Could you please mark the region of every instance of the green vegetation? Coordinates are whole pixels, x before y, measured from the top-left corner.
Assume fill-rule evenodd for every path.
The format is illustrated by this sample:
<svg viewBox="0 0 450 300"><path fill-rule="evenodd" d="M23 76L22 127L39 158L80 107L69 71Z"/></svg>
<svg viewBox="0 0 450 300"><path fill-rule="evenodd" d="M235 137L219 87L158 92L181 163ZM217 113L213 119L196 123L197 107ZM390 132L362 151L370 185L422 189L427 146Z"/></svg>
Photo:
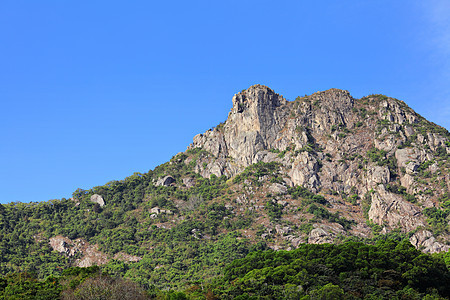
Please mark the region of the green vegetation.
<svg viewBox="0 0 450 300"><path fill-rule="evenodd" d="M428 207L430 208L425 208L423 212L426 217L427 217L427 221L436 235L449 232L448 223L447 217L450 215L450 209L448 208L442 210L435 207Z"/></svg>
<svg viewBox="0 0 450 300"><path fill-rule="evenodd" d="M222 267L222 271L206 280L195 280L177 291L170 289L159 289L152 285L136 284L97 267L81 268L68 268L60 275L40 279L31 273L13 273L0 278L0 298L5 299L184 299L439 299L450 296L450 273L444 262L450 258L448 254L431 256L418 251L406 240L380 239L373 245L350 241L339 245L327 244L302 244L298 249L290 251L278 251L258 249L237 260L231 261ZM219 254L216 258L225 259Z"/></svg>
<svg viewBox="0 0 450 300"><path fill-rule="evenodd" d="M314 204L311 204L308 208L307 212L312 214L318 219L324 219L337 223L341 225L346 229L350 229L353 224L355 224L355 222L354 221L350 221L342 217L340 217L338 212L334 213L330 213L327 209L318 206Z"/></svg>
<svg viewBox="0 0 450 300"><path fill-rule="evenodd" d="M288 192L292 197L294 199L302 198L305 201L301 202L305 205L312 203L327 204L327 202L325 198L321 195L312 193L309 190L302 186L296 186L294 187L288 188Z"/></svg>
<svg viewBox="0 0 450 300"><path fill-rule="evenodd" d="M445 137L450 137L450 133L444 128L434 123L428 121L422 117L420 117L420 119L418 123L413 124L414 128L416 132L421 134L426 137L429 133L433 133L441 135Z"/></svg>
<svg viewBox="0 0 450 300"><path fill-rule="evenodd" d="M406 200L412 203L416 203L417 202L415 196L407 193L405 187L395 184L387 184L386 187L387 190L395 194L403 195L405 199Z"/></svg>
<svg viewBox="0 0 450 300"><path fill-rule="evenodd" d="M277 153L279 158L283 158L287 152L291 151L291 147L287 147L285 150L281 151L278 149L270 149L269 152L273 153ZM292 147L292 148L296 148L294 147L296 146Z"/></svg>
<svg viewBox="0 0 450 300"><path fill-rule="evenodd" d="M340 131L341 131L338 135L338 136L343 137L345 137L347 133L351 133L351 131L347 128L345 124L339 123L341 124L336 125L332 125L331 128L331 132Z"/></svg>
<svg viewBox="0 0 450 300"><path fill-rule="evenodd" d="M284 182L279 173L279 167L280 167L279 163L273 162L267 163L261 162L252 165L246 168L243 172L233 178L233 183L241 183L247 180L251 181L254 185L258 186L262 186L261 178L265 176L269 176L271 177L270 181L274 183L279 183Z"/></svg>
<svg viewBox="0 0 450 300"><path fill-rule="evenodd" d="M60 276L52 276L48 277L44 280L39 280L33 273L14 273L0 278L0 299L15 299L19 300L30 299L47 299L51 300L56 299L118 299L150 299L159 294L164 295L163 293L154 289L146 291L133 282L117 277L113 277L100 271L99 267L93 266L94 267L82 268L75 267L66 269Z"/></svg>
<svg viewBox="0 0 450 300"><path fill-rule="evenodd" d="M12 203L0 206L0 299L56 299L88 299L85 293L94 289L99 297L111 298L113 294L126 295L125 286L129 286L136 299L413 299L449 297L449 273L444 263L450 264L450 253L431 256L420 253L405 240L406 233L394 229L386 235L380 234L385 226L367 222L372 231L371 238L363 239L339 234L335 240L341 245L300 245L298 250L275 252L267 249L275 245L287 248L296 245L290 238L306 240L317 223L338 223L348 230L356 223L341 216L338 206L360 205L367 220L373 190L360 197L355 187L348 187L344 177L325 188L341 198L316 194L301 186L289 187L286 194L268 189L267 183L285 183L283 179L290 170L275 162L253 164L233 178L213 176L202 178L194 170L206 171L219 158L200 148L193 148L146 173L136 173L120 181L112 181L88 190L77 189L71 199L54 200L42 203ZM295 163L295 156L304 151L311 153L323 170L321 176L336 164L344 163L359 174L366 170L367 162L388 167L394 180L385 189L415 204L417 194L438 195L440 206L423 209L429 228L435 236L449 234L450 199L442 170L448 166L448 155L445 146L434 147L426 144L429 133L449 134L438 128L431 130L434 124L420 120L413 126L415 132L399 148L418 144L417 137L421 133L426 139L421 147L427 149L428 160L421 163L413 180L427 187L413 196L395 178L397 172L407 173L405 168L399 170L393 153L374 148L369 150L366 157L356 148L329 148L323 157L316 153L324 150L315 141L322 141L308 125L296 126L295 132L307 137L306 145L299 149L292 145L284 150L274 149L268 150L284 160ZM107 255L109 261L100 267L84 268L71 268L81 253L70 256L52 251L48 239L57 235L86 241ZM365 133L376 121L377 109L356 108L352 110L362 118L354 124L358 132ZM337 137L344 138L352 132L343 123L330 127ZM284 235L272 233L274 224L291 227ZM167 187L157 183L159 179L169 175L176 181ZM95 194L101 195L107 204L103 207L89 200ZM115 258L127 255L138 257L135 261L122 261ZM365 101L386 100L387 96L373 95ZM384 128L392 123L386 120L379 120L377 125ZM223 132L223 123L212 129ZM316 106L321 103L302 97ZM438 165L440 169L432 172L432 164ZM162 213L154 213L156 206Z"/></svg>
<svg viewBox="0 0 450 300"><path fill-rule="evenodd" d="M71 239L82 238L89 243L99 245L99 249L111 257L119 252L142 257L139 262L129 263L111 260L105 267L116 275L131 279L145 287L152 285L173 287L192 280L201 280L218 273L223 264L247 254L254 246L233 231L251 226L253 216L245 214L233 214L224 206L223 201L229 194L227 177L202 178L191 170L187 158L201 160L210 154L200 149L191 149L188 153L175 156L171 161L143 174L137 173L120 181L115 181L87 190L78 189L73 195L74 199L65 199L39 203L13 203L0 206L0 268L1 274L24 272L35 274L36 278L43 279L49 276L58 276L78 258L78 254L69 258L62 254L52 251L48 243L50 237L61 235ZM170 174L181 186L180 177L191 177L195 184L190 188L177 188L173 186L154 186L156 179ZM162 213L153 218L150 209L156 206L183 215L184 220L169 226L157 225L168 221L168 216ZM91 202L90 197L94 194L101 194L106 204L103 208ZM268 164L268 170L264 167L254 169L257 176L276 169L275 165Z"/></svg>
<svg viewBox="0 0 450 300"><path fill-rule="evenodd" d="M276 201L267 201L265 205L265 208L267 212L267 214L271 220L272 221L274 221L280 219L282 215L282 213L284 206L275 202Z"/></svg>
<svg viewBox="0 0 450 300"><path fill-rule="evenodd" d="M422 299L425 295L429 295L430 299L437 299L438 295L445 297L450 297L450 274L442 258L434 257L424 254L417 250L407 241L396 242L392 240L381 240L375 245L368 245L351 241L340 245L325 244L321 245L304 244L294 251L262 251L251 253L247 257L235 261L227 267L221 285L213 292L224 298L231 296L235 299Z"/></svg>
<svg viewBox="0 0 450 300"><path fill-rule="evenodd" d="M371 148L367 153L367 155L371 162L375 162L379 165L382 166L387 164L388 162L387 158L386 157L387 152L383 150L375 148Z"/></svg>
<svg viewBox="0 0 450 300"><path fill-rule="evenodd" d="M395 177L397 173L397 162L396 158L392 155L389 156L387 152L381 149L373 148L367 152L367 156L370 161L375 163L379 166L387 166L393 177Z"/></svg>
<svg viewBox="0 0 450 300"><path fill-rule="evenodd" d="M419 176L423 178L429 178L431 177L431 173L432 172L428 171L429 166L430 166L435 163L434 162L433 160L428 160L421 163L417 170Z"/></svg>
<svg viewBox="0 0 450 300"><path fill-rule="evenodd" d="M369 219L368 214L369 211L371 206L372 200L372 195L375 191L372 189L368 192L367 192L361 200L361 205L363 212L364 216L367 220Z"/></svg>
<svg viewBox="0 0 450 300"><path fill-rule="evenodd" d="M373 94L368 97L370 97L374 98L379 101L387 100L389 98L385 95L379 94Z"/></svg>

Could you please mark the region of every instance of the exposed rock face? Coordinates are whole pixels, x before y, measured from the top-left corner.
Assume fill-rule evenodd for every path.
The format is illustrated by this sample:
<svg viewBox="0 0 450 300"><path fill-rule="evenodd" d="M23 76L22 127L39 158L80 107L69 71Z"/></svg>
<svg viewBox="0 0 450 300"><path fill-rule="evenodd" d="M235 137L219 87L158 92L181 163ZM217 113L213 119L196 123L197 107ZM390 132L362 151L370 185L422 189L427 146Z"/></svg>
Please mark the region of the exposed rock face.
<svg viewBox="0 0 450 300"><path fill-rule="evenodd" d="M288 226L280 226L278 223L275 227L275 229L277 233L278 234L285 235L289 233L292 229Z"/></svg>
<svg viewBox="0 0 450 300"><path fill-rule="evenodd" d="M195 185L195 179L193 178L183 178L183 185L184 183L186 187L189 188Z"/></svg>
<svg viewBox="0 0 450 300"><path fill-rule="evenodd" d="M390 182L391 178L389 169L387 167L375 166L372 165L368 167L368 168L366 176L367 176L367 181L366 186L371 189L376 187L380 184L385 184Z"/></svg>
<svg viewBox="0 0 450 300"><path fill-rule="evenodd" d="M107 255L102 252L98 250L98 245L92 245L87 242L83 239L79 238L79 239L72 240L66 237L60 236L56 236L49 239L49 243L53 250L64 254L69 257L72 257L76 255L80 255L81 257L75 260L74 265L80 267L88 267L94 265L101 265L105 264L109 262L111 258ZM129 255L125 253L119 252L113 258L124 261L133 262L139 261L141 257Z"/></svg>
<svg viewBox="0 0 450 300"><path fill-rule="evenodd" d="M325 225L321 225L312 230L309 235L308 239L308 243L314 244L333 243L334 239L335 238L337 234L342 233L344 232L342 228L343 227L338 225L340 224L337 224L333 227Z"/></svg>
<svg viewBox="0 0 450 300"><path fill-rule="evenodd" d="M450 151L449 134L442 128L425 120L401 101L381 95L373 95L355 100L347 91L333 89L288 101L266 86L256 85L233 96L233 105L226 122L207 132L196 136L188 149L202 148L209 154L198 160L195 171L204 177L225 175L231 177L237 174L250 165L259 162L278 162L282 167L283 184L279 186L273 185L269 190L275 194L285 194L286 186L301 185L315 192L346 196L352 195L370 202L366 212L369 220L383 227L387 231L398 227L405 232L428 225L422 212L425 207L438 206L438 198L450 188L450 176L441 166L446 164L446 156ZM308 241L314 243L332 240L337 232L318 227L311 232ZM430 178L433 174L437 179L433 182L422 178ZM363 201L359 200L358 205L363 206ZM437 249L435 245L426 248ZM417 201L412 200L412 194Z"/></svg>
<svg viewBox="0 0 450 300"><path fill-rule="evenodd" d="M423 252L428 253L434 253L444 251L448 251L450 248L450 246L437 242L435 238L430 231L424 230L419 230L411 236L410 241L414 246L422 250Z"/></svg>
<svg viewBox="0 0 450 300"><path fill-rule="evenodd" d="M110 259L108 259L106 255L98 250L98 245L93 245L95 246L87 247L84 254L82 258L76 260L75 265L79 267L89 267L93 265L102 265L108 263Z"/></svg>
<svg viewBox="0 0 450 300"><path fill-rule="evenodd" d="M275 93L271 89L262 86L256 85L241 93L236 94L233 98L233 107L230 112L225 126L224 138L226 142L228 154L243 165L249 165L256 162L254 157L258 151L273 148L275 146L278 134L281 130L287 115L288 111L285 107L287 101L281 96Z"/></svg>
<svg viewBox="0 0 450 300"><path fill-rule="evenodd" d="M93 194L95 195L92 195L90 199L91 201L92 202L97 203L101 206L99 207L103 207L105 204L104 200L102 196L97 194Z"/></svg>
<svg viewBox="0 0 450 300"><path fill-rule="evenodd" d="M376 191L372 196L372 204L369 211L369 218L375 223L381 225L385 223L393 228L399 225L407 231L411 231L419 226L425 226L420 209L414 205L406 201L400 196L387 192L383 185L379 185Z"/></svg>
<svg viewBox="0 0 450 300"><path fill-rule="evenodd" d="M169 186L176 181L175 180L172 176L171 176L169 175L159 179L156 183L156 186Z"/></svg>
<svg viewBox="0 0 450 300"><path fill-rule="evenodd" d="M287 192L287 187L278 183L273 183L269 188L270 191L275 194L286 194Z"/></svg>
<svg viewBox="0 0 450 300"><path fill-rule="evenodd" d="M419 162L419 157L421 153L416 153L416 149L412 148L408 148L404 149L397 149L395 153L395 156L397 160L399 167L404 167L406 170L407 174L415 174L420 164L420 161L423 161L423 157Z"/></svg>
<svg viewBox="0 0 450 300"><path fill-rule="evenodd" d="M69 239L62 236L56 236L51 238L50 237L49 243L53 250L58 252L63 253L69 256L72 256L76 254L79 250L75 247L73 247L73 242Z"/></svg>
<svg viewBox="0 0 450 300"><path fill-rule="evenodd" d="M169 210L164 209L160 209L159 207L153 207L150 211L150 212L155 214L159 214L164 213L169 214L173 213Z"/></svg>
<svg viewBox="0 0 450 300"><path fill-rule="evenodd" d="M293 163L292 170L289 174L292 181L295 185L301 185L308 186L315 190L320 184L319 178L317 174L319 170L319 165L317 159L308 152L302 152Z"/></svg>
<svg viewBox="0 0 450 300"><path fill-rule="evenodd" d="M225 123L221 127L196 136L189 148L202 148L211 153L216 159L208 165L208 171L198 168L198 172L205 177L214 174L218 176L225 174L231 176L238 173L244 168L259 161L269 161L278 160L276 155L267 151L272 149L285 150L290 147L301 149L316 142L314 132L321 134L330 130L333 125L346 124L354 121L351 112L354 103L353 99L347 91L333 89L312 95L315 103L320 103L320 108L316 110L310 101L294 103L287 101L268 87L260 85L256 85L235 95L232 100L233 106ZM296 157L291 157L294 161L292 170L290 174L293 184L304 185L315 188L322 184L318 174L319 166L317 157L307 152L302 152ZM331 144L326 146L332 150L336 150L336 146ZM290 164L289 159L283 160Z"/></svg>
<svg viewBox="0 0 450 300"><path fill-rule="evenodd" d="M308 239L308 243L314 244L331 243L332 243L334 239L333 239L332 235L323 229L321 228L316 228L311 231Z"/></svg>

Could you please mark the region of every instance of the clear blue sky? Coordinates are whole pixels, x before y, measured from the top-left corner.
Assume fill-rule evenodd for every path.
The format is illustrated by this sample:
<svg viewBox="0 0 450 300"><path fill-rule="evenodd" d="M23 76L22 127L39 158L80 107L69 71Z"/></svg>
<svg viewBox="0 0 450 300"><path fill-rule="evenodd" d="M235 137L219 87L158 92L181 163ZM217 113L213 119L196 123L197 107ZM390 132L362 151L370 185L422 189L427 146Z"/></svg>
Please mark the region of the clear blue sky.
<svg viewBox="0 0 450 300"><path fill-rule="evenodd" d="M291 101L297 96L331 88L347 89L357 98L374 93L382 93L402 100L428 119L450 129L450 2L445 0L415 1L370 0L366 1L245 1L41 1L2 0L0 7L0 202L26 202L68 197L78 187L86 189L128 176L135 172L145 172L166 161L175 154L186 149L194 136L225 120L230 109L232 95L256 83L267 85Z"/></svg>

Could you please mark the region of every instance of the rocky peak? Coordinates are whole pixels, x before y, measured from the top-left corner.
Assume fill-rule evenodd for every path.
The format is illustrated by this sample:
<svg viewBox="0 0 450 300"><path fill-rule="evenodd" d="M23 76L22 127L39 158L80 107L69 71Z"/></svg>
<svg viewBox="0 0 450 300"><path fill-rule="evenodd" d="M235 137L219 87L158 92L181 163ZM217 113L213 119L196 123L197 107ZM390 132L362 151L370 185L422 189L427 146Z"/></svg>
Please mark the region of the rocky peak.
<svg viewBox="0 0 450 300"><path fill-rule="evenodd" d="M248 89L237 94L233 98L233 107L225 124L224 131L224 138L227 145L228 154L242 164L246 166L255 162L255 156L258 151L267 149L275 140L283 124L287 110L287 101L268 87L260 85L254 85Z"/></svg>
<svg viewBox="0 0 450 300"><path fill-rule="evenodd" d="M313 94L311 96L315 101L319 101L322 105L326 105L327 110L336 110L341 112L345 112L351 109L354 105L354 99L347 90L344 90L333 88L325 91L320 91Z"/></svg>
<svg viewBox="0 0 450 300"><path fill-rule="evenodd" d="M255 85L235 95L232 100L233 106L225 123L212 130L196 136L189 148L201 148L210 154L196 161L195 171L205 177L226 175L230 177L239 173L245 168L257 162L277 162L282 166L283 184L290 186L299 185L316 192L340 195L344 199L351 195L365 211L366 218L388 231L399 226L402 230L410 231L427 225L426 217L422 212L425 207L439 207L440 199L444 199L450 185L450 177L447 170L450 162L450 134L443 128L429 122L416 113L403 102L383 95L371 95L355 100L347 90L332 89L297 98L290 103L267 86Z"/></svg>
<svg viewBox="0 0 450 300"><path fill-rule="evenodd" d="M275 108L287 103L287 101L281 96L275 93L273 90L266 86L257 84L252 86L247 89L235 94L232 100L233 107L230 113L231 114L248 112L249 113L259 113L265 110L274 110Z"/></svg>
<svg viewBox="0 0 450 300"><path fill-rule="evenodd" d="M350 116L354 104L354 100L348 91L335 89L315 93L311 96L299 97L293 103L288 101L268 87L257 84L234 95L232 100L233 106L224 125L221 130L210 131L196 136L190 148L203 148L221 159L229 157L239 164L232 168L222 167L227 163L223 162L221 167L211 168L215 170L224 169L223 174L233 175L241 169L264 159L266 153L262 152L275 149L284 150L293 145L299 149L313 142L314 138L313 131L321 132L329 130L334 125L344 125L350 122Z"/></svg>

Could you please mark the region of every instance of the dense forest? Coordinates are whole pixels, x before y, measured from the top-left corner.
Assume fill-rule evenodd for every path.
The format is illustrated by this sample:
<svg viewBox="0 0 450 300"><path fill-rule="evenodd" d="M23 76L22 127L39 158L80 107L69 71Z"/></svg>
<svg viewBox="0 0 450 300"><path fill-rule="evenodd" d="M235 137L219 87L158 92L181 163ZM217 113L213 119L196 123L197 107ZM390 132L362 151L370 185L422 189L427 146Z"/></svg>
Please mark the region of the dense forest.
<svg viewBox="0 0 450 300"><path fill-rule="evenodd" d="M340 245L324 244L319 245L305 244L292 251L261 250L250 253L242 259L235 260L224 268L224 274L212 277L207 282L198 282L188 285L182 290L161 290L153 286L145 288L120 277L115 276L96 266L85 268L73 267L66 269L58 276L49 276L39 281L36 274L26 272L9 274L0 279L0 296L4 299L55 299L59 297L63 299L442 299L450 297L450 273L445 263L450 263L449 254L433 256L419 252L407 241L398 241L387 239L378 241L374 246L358 242L346 242Z"/></svg>

